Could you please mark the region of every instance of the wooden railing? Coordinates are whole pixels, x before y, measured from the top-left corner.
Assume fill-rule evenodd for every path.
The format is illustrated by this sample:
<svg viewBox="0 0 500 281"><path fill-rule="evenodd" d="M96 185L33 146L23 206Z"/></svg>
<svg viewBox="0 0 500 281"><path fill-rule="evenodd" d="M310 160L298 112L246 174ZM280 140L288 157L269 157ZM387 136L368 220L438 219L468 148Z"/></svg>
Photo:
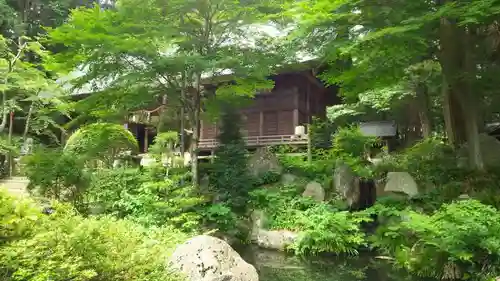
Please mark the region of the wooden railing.
<svg viewBox="0 0 500 281"><path fill-rule="evenodd" d="M303 138L298 138L292 135L274 135L270 136L257 136L243 137L248 147L257 146L269 146L273 145L294 144L307 144L307 139ZM199 143L199 148L201 149L214 148L218 146L218 141L215 139L201 139Z"/></svg>

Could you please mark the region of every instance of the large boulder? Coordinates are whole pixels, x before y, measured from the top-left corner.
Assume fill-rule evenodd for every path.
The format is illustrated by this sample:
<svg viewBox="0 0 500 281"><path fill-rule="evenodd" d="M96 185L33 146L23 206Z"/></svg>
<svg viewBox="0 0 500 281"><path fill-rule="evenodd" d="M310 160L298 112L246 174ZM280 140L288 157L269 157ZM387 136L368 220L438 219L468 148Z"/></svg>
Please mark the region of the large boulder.
<svg viewBox="0 0 500 281"><path fill-rule="evenodd" d="M319 202L323 202L325 199L325 191L321 184L317 182L313 181L312 181L307 184L305 189L302 195L304 197L309 197Z"/></svg>
<svg viewBox="0 0 500 281"><path fill-rule="evenodd" d="M258 281L258 275L256 269L251 265L244 261L241 257L229 244L222 240L208 235L201 235L192 238L177 247L172 256L170 262L171 267L187 277L187 281Z"/></svg>
<svg viewBox="0 0 500 281"><path fill-rule="evenodd" d="M334 178L334 186L335 190L346 202L349 207L357 204L359 200L359 186L357 183L354 173L350 167L341 161L337 161L333 176Z"/></svg>
<svg viewBox="0 0 500 281"><path fill-rule="evenodd" d="M387 175L387 182L384 189L385 193L393 192L406 194L410 198L415 196L419 193L417 184L411 175L407 172L389 172Z"/></svg>
<svg viewBox="0 0 500 281"><path fill-rule="evenodd" d="M249 162L249 166L250 172L253 176L258 177L263 175L268 172L281 173L283 169L280 164L278 159L275 154L271 152L268 148L262 147L264 148L258 148L254 154L250 157Z"/></svg>

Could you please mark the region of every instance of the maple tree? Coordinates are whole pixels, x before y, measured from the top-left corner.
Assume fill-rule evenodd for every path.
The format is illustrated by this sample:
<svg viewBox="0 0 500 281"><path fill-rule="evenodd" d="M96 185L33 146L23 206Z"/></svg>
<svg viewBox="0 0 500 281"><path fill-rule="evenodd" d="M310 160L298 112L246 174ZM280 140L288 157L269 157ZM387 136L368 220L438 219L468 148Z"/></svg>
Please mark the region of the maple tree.
<svg viewBox="0 0 500 281"><path fill-rule="evenodd" d="M198 183L197 146L199 138L200 120L205 109L217 108L217 99L230 99L235 96L252 96L255 92L274 86L267 78L288 56L284 48L278 44L276 36L266 31L270 20L265 11L273 6L267 1L248 1L244 4L226 0L198 1L148 1L126 0L118 3L114 9L102 9L98 6L75 9L66 24L50 31L50 41L55 44L63 44L68 48L55 56L60 70L71 71L79 69L84 73L70 82L77 89L90 83L96 86L97 91L77 104L80 113L103 119L119 117L159 100L166 100L172 113L172 107L179 107L185 112L179 118L185 118L192 133L190 152L193 160L192 171L194 182ZM136 9L139 4L142 8Z"/></svg>

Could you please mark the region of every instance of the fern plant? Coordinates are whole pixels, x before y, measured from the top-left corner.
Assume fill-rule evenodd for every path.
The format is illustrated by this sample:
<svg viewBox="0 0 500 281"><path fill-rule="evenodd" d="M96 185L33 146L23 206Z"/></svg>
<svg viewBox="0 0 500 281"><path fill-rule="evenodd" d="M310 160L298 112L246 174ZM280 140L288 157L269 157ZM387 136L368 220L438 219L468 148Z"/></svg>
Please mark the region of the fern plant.
<svg viewBox="0 0 500 281"><path fill-rule="evenodd" d="M496 209L475 200L466 200L444 205L431 216L408 210L403 212L402 220L395 221L376 234L376 245L394 255L396 259L396 264L419 276L446 279L453 279L472 278L476 280L482 280L497 276L500 272L500 215Z"/></svg>
<svg viewBox="0 0 500 281"><path fill-rule="evenodd" d="M358 248L367 246L365 235L360 228L360 223L364 221L370 221L371 219L365 216L352 216L349 212L343 211L340 212L325 204L319 204L314 207L299 213L298 222L302 231L300 232L299 237L291 247L294 252L299 255L326 253L340 253L352 255L358 255Z"/></svg>

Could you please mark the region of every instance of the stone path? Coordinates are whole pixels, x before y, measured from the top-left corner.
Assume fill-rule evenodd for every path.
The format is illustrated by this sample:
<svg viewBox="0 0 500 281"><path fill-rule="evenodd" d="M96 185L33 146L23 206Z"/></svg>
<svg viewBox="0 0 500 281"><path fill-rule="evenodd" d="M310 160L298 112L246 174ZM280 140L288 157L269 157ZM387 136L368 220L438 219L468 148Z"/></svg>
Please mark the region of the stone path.
<svg viewBox="0 0 500 281"><path fill-rule="evenodd" d="M0 180L0 187L1 189L5 189L10 193L17 196L26 197L24 196L29 196L28 192L26 190L27 185L29 184L29 180L25 177L13 177L9 178Z"/></svg>

